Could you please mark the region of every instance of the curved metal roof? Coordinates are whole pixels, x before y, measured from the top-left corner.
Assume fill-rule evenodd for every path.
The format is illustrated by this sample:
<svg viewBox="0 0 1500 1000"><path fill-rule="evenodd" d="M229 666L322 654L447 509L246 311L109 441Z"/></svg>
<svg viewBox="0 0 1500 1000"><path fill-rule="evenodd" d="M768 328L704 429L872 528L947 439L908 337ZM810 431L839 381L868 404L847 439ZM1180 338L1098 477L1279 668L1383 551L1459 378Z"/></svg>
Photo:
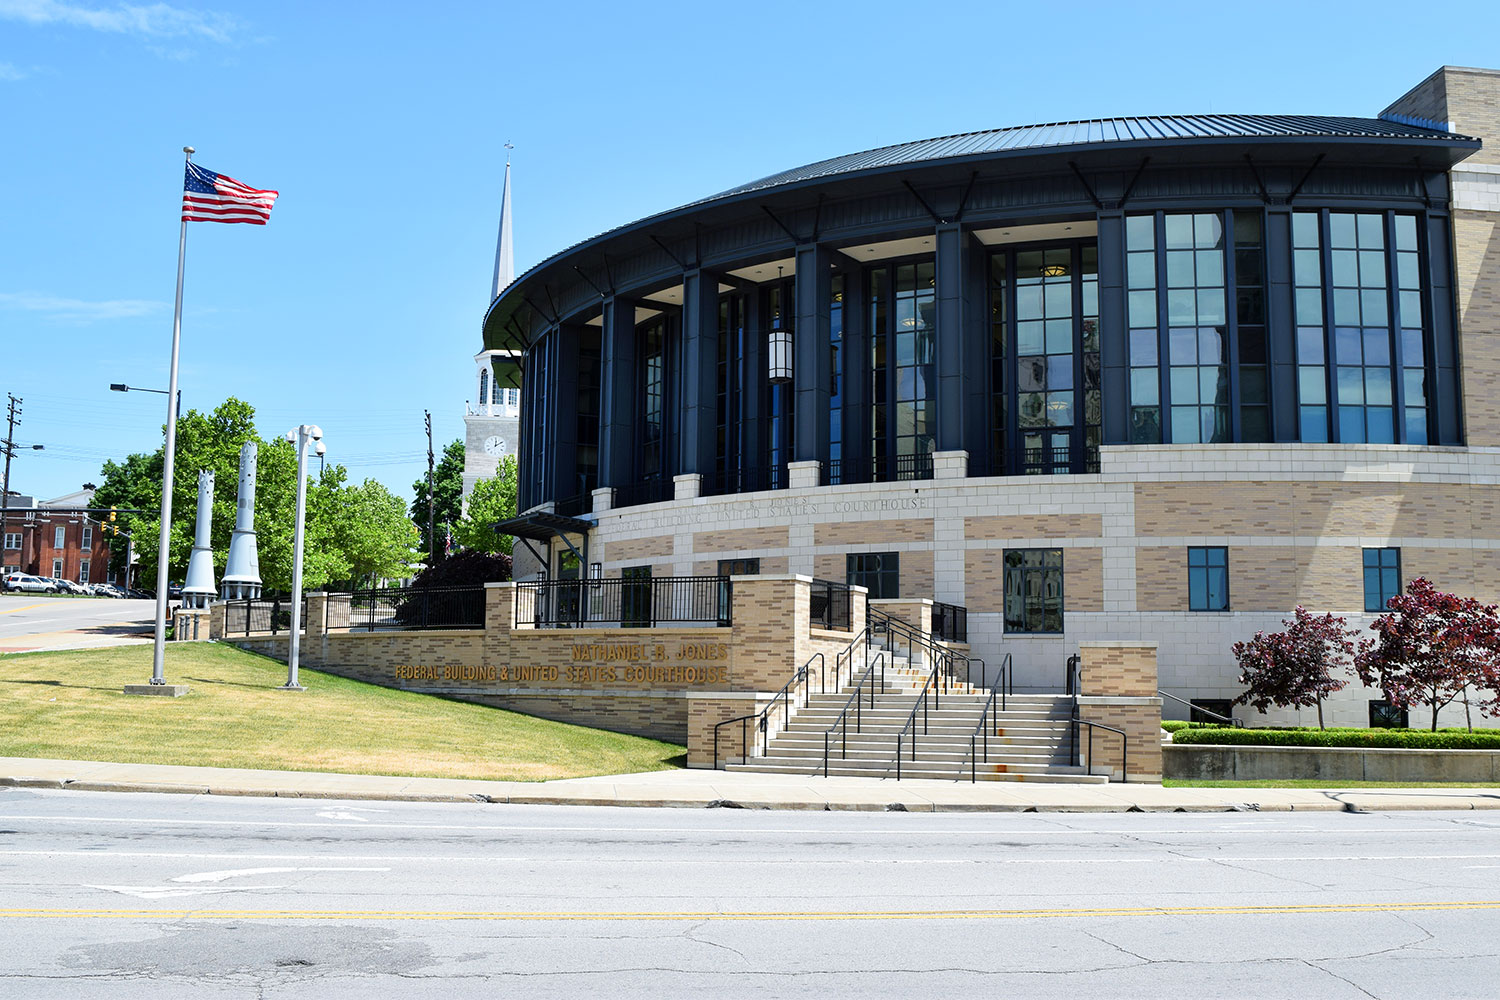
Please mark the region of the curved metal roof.
<svg viewBox="0 0 1500 1000"><path fill-rule="evenodd" d="M549 255L526 272L491 302L485 324L496 306L520 289L529 279L582 248L715 203L727 203L760 192L797 186L828 178L918 164L931 165L974 157L1042 155L1080 146L1101 149L1202 143L1335 141L1413 143L1430 148L1449 145L1448 161L1458 162L1480 146L1480 139L1447 131L1434 122L1430 128L1411 119L1302 115L1261 115L1212 114L1106 118L999 128L897 144L830 158L777 173L607 230Z"/></svg>
<svg viewBox="0 0 1500 1000"><path fill-rule="evenodd" d="M783 171L691 203L696 205L774 187L850 172L957 157L1071 146L1160 140L1305 138L1310 137L1388 139L1468 139L1448 132L1384 119L1294 115L1175 115L1085 120L994 129L904 143L836 157Z"/></svg>

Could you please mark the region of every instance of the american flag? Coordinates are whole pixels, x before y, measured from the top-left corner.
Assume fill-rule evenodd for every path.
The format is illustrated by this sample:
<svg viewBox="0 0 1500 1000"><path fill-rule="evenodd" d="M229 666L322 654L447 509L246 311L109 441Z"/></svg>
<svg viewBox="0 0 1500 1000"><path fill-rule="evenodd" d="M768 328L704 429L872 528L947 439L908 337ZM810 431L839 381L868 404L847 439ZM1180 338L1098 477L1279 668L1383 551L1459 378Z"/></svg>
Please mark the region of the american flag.
<svg viewBox="0 0 1500 1000"><path fill-rule="evenodd" d="M274 190L256 190L227 176L201 167L189 161L186 165L182 221L266 224L278 193Z"/></svg>

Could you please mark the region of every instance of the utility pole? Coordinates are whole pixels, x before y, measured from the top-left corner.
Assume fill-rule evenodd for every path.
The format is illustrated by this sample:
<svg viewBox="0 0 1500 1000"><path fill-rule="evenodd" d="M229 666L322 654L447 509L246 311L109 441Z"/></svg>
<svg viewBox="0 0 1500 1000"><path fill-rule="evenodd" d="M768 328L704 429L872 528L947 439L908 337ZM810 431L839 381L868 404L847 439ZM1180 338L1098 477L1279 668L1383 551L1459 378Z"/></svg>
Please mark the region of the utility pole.
<svg viewBox="0 0 1500 1000"><path fill-rule="evenodd" d="M20 407L22 400L7 392L9 402L8 409L8 424L7 433L4 443L4 464L3 485L0 489L0 562L3 562L3 553L4 535L8 510L10 464L15 451L14 428L19 423Z"/></svg>
<svg viewBox="0 0 1500 1000"><path fill-rule="evenodd" d="M429 566L437 565L436 550L435 522L434 471L434 455L432 441L432 432L430 411L424 410L424 416L427 439L427 460L428 464L427 481L429 496Z"/></svg>

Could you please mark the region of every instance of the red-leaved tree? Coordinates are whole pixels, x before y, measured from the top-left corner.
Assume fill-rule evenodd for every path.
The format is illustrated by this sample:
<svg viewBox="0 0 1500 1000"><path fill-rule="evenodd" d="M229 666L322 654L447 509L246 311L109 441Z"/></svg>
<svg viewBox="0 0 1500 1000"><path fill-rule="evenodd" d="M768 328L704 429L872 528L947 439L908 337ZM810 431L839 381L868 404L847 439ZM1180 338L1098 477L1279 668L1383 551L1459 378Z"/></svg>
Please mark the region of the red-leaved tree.
<svg viewBox="0 0 1500 1000"><path fill-rule="evenodd" d="M1409 584L1405 593L1393 597L1388 604L1389 612L1370 624L1377 638L1363 642L1355 661L1358 675L1365 684L1378 687L1391 704L1402 709L1424 704L1432 707L1431 729L1436 731L1438 711L1458 698L1463 700L1470 730L1470 688L1500 690L1500 671L1495 667L1500 646L1500 619L1496 605L1485 605L1473 598L1438 591L1428 580L1418 577Z"/></svg>
<svg viewBox="0 0 1500 1000"><path fill-rule="evenodd" d="M1233 702L1251 705L1262 713L1273 705L1280 707L1317 707L1319 728L1324 727L1322 699L1347 685L1347 681L1335 676L1335 669L1342 673L1355 651L1354 636L1343 618L1328 614L1317 617L1298 605L1292 618L1283 620L1285 631L1274 633L1257 632L1250 641L1233 643L1232 650L1240 667L1239 681L1248 689Z"/></svg>

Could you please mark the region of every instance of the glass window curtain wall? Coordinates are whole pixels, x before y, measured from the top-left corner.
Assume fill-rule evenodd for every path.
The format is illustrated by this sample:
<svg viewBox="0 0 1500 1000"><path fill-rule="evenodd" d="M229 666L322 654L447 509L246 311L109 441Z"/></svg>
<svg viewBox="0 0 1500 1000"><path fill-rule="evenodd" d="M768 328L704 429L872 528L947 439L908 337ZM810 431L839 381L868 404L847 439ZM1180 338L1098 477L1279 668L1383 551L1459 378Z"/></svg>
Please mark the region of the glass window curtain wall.
<svg viewBox="0 0 1500 1000"><path fill-rule="evenodd" d="M1099 338L1097 245L1079 242L1060 246L1009 249L992 255L990 264L991 370L991 470L997 474L1097 472L1102 417Z"/></svg>
<svg viewBox="0 0 1500 1000"><path fill-rule="evenodd" d="M1410 213L1313 210L1293 213L1294 278L1296 286L1299 418L1302 441L1320 442L1424 444L1428 443L1429 324L1424 312L1424 257L1419 239L1419 216Z"/></svg>
<svg viewBox="0 0 1500 1000"><path fill-rule="evenodd" d="M936 429L936 295L934 262L930 258L873 267L869 270L870 304L872 450L874 481L887 481L931 478Z"/></svg>
<svg viewBox="0 0 1500 1000"><path fill-rule="evenodd" d="M1130 432L1131 443L1214 443L1271 439L1265 304L1264 217L1259 209L1188 213L1157 212L1126 217L1126 265Z"/></svg>

